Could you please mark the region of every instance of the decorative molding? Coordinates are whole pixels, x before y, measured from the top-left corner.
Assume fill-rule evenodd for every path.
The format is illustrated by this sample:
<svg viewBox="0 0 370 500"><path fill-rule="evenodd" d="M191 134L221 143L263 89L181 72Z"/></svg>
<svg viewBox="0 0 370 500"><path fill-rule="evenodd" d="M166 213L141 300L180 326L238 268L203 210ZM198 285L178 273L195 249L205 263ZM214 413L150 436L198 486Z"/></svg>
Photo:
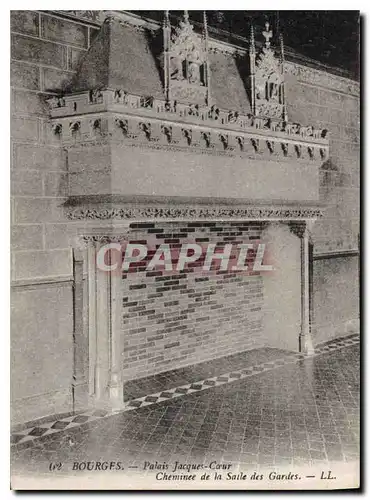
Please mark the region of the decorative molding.
<svg viewBox="0 0 370 500"><path fill-rule="evenodd" d="M64 116L79 115L87 113L107 111L111 108L123 112L127 111L138 110L138 115L143 117L142 110L146 117L150 113L152 117L159 117L165 120L181 119L183 122L213 126L219 126L232 130L253 132L253 130L264 131L279 133L280 137L303 139L322 143L324 145L328 144L328 130L285 121L280 117L273 117L255 116L251 114L242 114L234 110L225 110L212 105L189 103L180 103L176 101L169 101L152 97L130 94L122 89L99 91L99 95L93 91L67 96L62 100L63 106L59 104L59 100L55 97L49 100L52 118L60 118ZM92 99L92 95L98 95L99 102L96 102L97 98Z"/></svg>
<svg viewBox="0 0 370 500"><path fill-rule="evenodd" d="M73 284L73 275L61 275L63 276L58 276L39 278L32 278L17 280L13 280L11 283L11 287L20 291L24 289L37 289L40 287L55 287L68 286Z"/></svg>
<svg viewBox="0 0 370 500"><path fill-rule="evenodd" d="M211 127L204 124L202 128L195 124L187 123L185 128L183 122L163 120L159 120L153 117L143 117L127 114L107 113L85 114L73 117L72 122L68 116L55 118L51 125L55 134L62 142L65 147L78 145L85 146L96 144L97 139L106 142L124 142L129 146L137 146L178 151L185 148L191 148L194 152L211 154L243 155L261 155L272 158L283 158L307 161L324 161L328 156L328 145L326 140L316 139L313 135L307 136L303 133L284 132L268 129L263 127L265 120L260 118L257 127L247 127L244 132L234 130L230 121L230 127Z"/></svg>
<svg viewBox="0 0 370 500"><path fill-rule="evenodd" d="M360 255L360 250L358 249L354 249L342 250L338 249L338 250L326 252L316 253L313 254L313 260L320 260L336 258L351 257L359 257Z"/></svg>
<svg viewBox="0 0 370 500"><path fill-rule="evenodd" d="M106 244L105 243L115 242L119 243L127 239L128 232L120 234L111 233L107 231L106 233L102 234L86 234L79 236L79 239L83 245L98 243Z"/></svg>
<svg viewBox="0 0 370 500"><path fill-rule="evenodd" d="M269 207L220 207L198 206L193 207L167 206L148 206L134 207L105 208L70 208L67 214L68 219L73 220L109 220L116 219L120 220L153 219L163 220L170 219L186 219L197 220L230 219L234 220L241 219L309 219L322 217L322 210L318 208L299 208L283 207L279 208Z"/></svg>

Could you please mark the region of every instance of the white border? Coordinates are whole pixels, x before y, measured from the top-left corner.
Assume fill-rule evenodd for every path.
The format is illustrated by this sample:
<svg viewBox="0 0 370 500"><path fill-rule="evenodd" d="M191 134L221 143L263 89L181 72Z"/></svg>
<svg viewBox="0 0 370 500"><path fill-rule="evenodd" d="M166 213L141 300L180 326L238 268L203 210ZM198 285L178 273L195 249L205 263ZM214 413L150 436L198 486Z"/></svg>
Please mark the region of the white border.
<svg viewBox="0 0 370 500"><path fill-rule="evenodd" d="M62 5L43 0L36 2L14 0L6 3L1 16L1 39L2 71L1 86L3 99L2 110L1 132L3 165L1 169L0 192L1 211L3 227L9 228L10 213L9 206L9 195L10 191L9 180L9 129L10 104L9 97L9 56L10 52L9 11L21 9L28 10L57 10L90 9L97 10L101 9L124 10L153 10L154 3L148 1L122 2L115 1L103 6L102 2L86 1L80 1L77 8L75 1L65 0ZM2 370L1 379L1 399L2 407L1 411L0 476L0 483L2 491L2 498L9 498L13 493L9 491L9 367L9 289L10 277L9 254L9 229L2 232L1 257L2 269L1 278L1 307L2 331L1 358L0 365ZM366 15L368 3L363 0L355 4L331 0L324 3L320 0L301 1L285 0L280 2L263 0L256 0L245 2L230 0L226 3L215 0L188 0L185 7L189 10L217 10L225 7L229 10L297 10L335 10L359 10ZM186 2L173 1L165 2L157 0L155 4L156 9L161 9L181 10ZM365 206L363 216L365 230L369 233L370 225L370 215ZM369 477L369 461L365 461L363 480ZM367 36L362 50L368 55L369 36ZM369 400L370 390L368 385L363 377L367 400ZM368 281L364 290L364 298L369 295L370 286ZM364 322L368 319L370 309L364 307ZM367 64L362 70L364 81L368 82L366 75ZM367 144L368 134L368 129L364 137L363 148ZM362 119L364 123L367 110L362 109ZM364 186L364 201L368 198L366 190L367 186ZM369 343L364 354L368 357ZM71 494L69 498L77 498L77 494ZM366 249L366 257L370 250L367 244ZM367 88L361 89L365 97ZM368 431L366 445L368 445L369 433ZM87 494L91 499L96 495ZM362 235L363 239L363 246L365 236L364 231ZM50 495L41 495L44 499ZM255 495L248 492L248 496ZM107 494L100 495L107 498Z"/></svg>

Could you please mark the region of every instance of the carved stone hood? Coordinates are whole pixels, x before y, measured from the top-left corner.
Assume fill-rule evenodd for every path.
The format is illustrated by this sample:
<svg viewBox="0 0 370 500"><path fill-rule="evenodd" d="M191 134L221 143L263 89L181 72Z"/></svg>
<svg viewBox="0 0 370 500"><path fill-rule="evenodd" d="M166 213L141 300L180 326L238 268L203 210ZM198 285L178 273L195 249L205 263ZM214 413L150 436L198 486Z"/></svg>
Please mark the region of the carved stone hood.
<svg viewBox="0 0 370 500"><path fill-rule="evenodd" d="M109 18L93 43L81 65L75 84L76 92L49 100L54 133L67 153L70 192L71 218L111 218L132 219L150 217L168 218L187 217L201 218L226 217L256 218L273 217L315 217L319 215L319 168L329 156L329 144L326 131L289 122L286 116L282 73L275 78L266 68L269 60L279 69L269 45L252 69L252 114L245 114L240 110L222 109L212 102L208 66L202 69L196 63L192 71L200 71L198 77L184 68L183 79L176 79L172 90L201 85L210 95L202 101L189 102L188 94L179 94L180 99L171 99L171 81L162 86L152 53L143 46L146 36L142 30L136 30ZM186 54L178 48L183 34L180 29L167 56ZM135 79L135 68L147 64L149 80ZM270 103L281 102L279 113L270 113ZM208 54L203 52L196 61L204 64ZM99 215L105 204L109 210L104 216ZM260 85L266 72L266 86ZM99 211L91 207L98 201ZM267 40L269 44L270 34L267 26ZM204 41L202 50L208 46ZM169 66L167 76L171 78Z"/></svg>

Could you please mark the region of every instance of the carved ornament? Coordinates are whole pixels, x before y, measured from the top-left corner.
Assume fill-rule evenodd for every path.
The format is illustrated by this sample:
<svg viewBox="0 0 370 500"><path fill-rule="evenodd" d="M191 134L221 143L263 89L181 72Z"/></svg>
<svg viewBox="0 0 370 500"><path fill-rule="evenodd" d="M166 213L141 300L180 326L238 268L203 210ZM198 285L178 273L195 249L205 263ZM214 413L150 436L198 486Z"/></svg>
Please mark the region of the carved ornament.
<svg viewBox="0 0 370 500"><path fill-rule="evenodd" d="M67 217L71 220L107 220L116 219L120 220L153 219L190 219L199 220L226 219L308 219L322 217L322 210L315 208L296 208L284 207L280 208L254 207L196 207L145 206L141 207L100 208L76 208L69 210Z"/></svg>

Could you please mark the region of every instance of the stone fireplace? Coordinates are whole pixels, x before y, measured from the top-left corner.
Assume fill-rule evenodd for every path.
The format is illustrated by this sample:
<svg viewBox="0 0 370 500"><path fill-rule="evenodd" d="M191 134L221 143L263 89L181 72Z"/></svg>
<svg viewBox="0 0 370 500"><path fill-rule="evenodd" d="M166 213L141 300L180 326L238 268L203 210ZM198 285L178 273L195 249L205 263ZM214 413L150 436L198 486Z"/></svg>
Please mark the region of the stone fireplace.
<svg viewBox="0 0 370 500"><path fill-rule="evenodd" d="M77 227L74 249L74 396L79 406L90 404L119 408L123 404L124 382L263 346L312 353L311 325L312 317L311 296L312 251L311 232L314 221L323 214L319 199L319 169L329 156L327 131L305 124L290 123L286 108L283 44L278 58L270 43L271 32L266 25L264 48L258 52L251 32L249 53L243 55L250 68L250 78L227 92L246 95L236 109L223 108L211 84L211 50L220 50L216 41L208 38L206 19L202 35L195 33L187 16L173 31L166 16L163 29L162 81L158 73L151 93L133 89L127 74L130 70L119 56L122 45L130 38L133 47L144 43L144 31L117 14L108 18L82 62L71 92L49 100L55 137L64 149L67 166L69 197L64 207L66 218ZM221 271L203 275L182 271L169 277L159 271L140 269L129 275L102 273L96 266L96 253L103 244L126 240L147 244L149 239L175 246L188 241L221 244L266 241L275 259L275 269L273 274L251 273L249 277ZM148 54L153 75L158 70ZM183 54L186 62L177 60Z"/></svg>

